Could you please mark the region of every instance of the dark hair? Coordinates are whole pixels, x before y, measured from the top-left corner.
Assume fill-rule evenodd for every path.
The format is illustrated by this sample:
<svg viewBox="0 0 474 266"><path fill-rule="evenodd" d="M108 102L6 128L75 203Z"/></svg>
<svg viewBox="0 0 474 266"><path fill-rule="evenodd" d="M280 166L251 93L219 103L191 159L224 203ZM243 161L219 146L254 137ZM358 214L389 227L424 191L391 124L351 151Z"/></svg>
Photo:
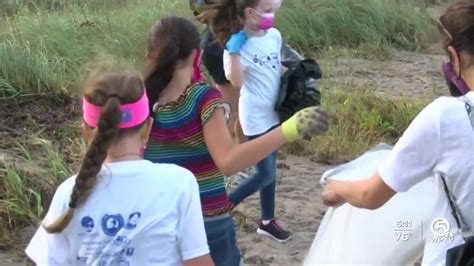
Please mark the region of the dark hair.
<svg viewBox="0 0 474 266"><path fill-rule="evenodd" d="M208 24L212 32L215 34L216 38L221 45L225 45L226 42L233 33L240 31L243 27L243 21L245 17L245 8L255 8L260 2L260 0L222 0L217 3L210 6L211 7L200 15L198 19L202 22Z"/></svg>
<svg viewBox="0 0 474 266"><path fill-rule="evenodd" d="M98 106L102 106L103 110L98 121L97 131L87 150L81 166L75 180L75 184L71 193L68 211L51 224L43 226L48 233L58 233L63 231L65 227L69 224L73 216L74 210L77 206L85 202L92 191L97 181L97 176L101 169L110 147L115 140L131 133L135 133L142 127L144 123L135 127L123 129L118 128L122 114L119 108L121 104L131 103L137 101L143 95L144 85L140 75L136 73L120 72L113 72L99 75L95 74L89 79L84 88L84 97L90 102Z"/></svg>
<svg viewBox="0 0 474 266"><path fill-rule="evenodd" d="M443 45L445 49L449 46L453 46L458 52L465 52L474 57L474 1L470 0L457 1L449 7L445 13L441 16L439 21L441 25L440 29L442 34L444 35Z"/></svg>
<svg viewBox="0 0 474 266"><path fill-rule="evenodd" d="M179 60L185 60L191 55L194 50L199 49L200 43L200 38L199 33L195 25L190 21L183 17L174 16L170 16L162 19L153 25L149 34L147 49L147 62L145 78L145 83L150 105L150 113L152 113L154 104L158 101L160 95L163 90L172 79L176 67Z"/></svg>

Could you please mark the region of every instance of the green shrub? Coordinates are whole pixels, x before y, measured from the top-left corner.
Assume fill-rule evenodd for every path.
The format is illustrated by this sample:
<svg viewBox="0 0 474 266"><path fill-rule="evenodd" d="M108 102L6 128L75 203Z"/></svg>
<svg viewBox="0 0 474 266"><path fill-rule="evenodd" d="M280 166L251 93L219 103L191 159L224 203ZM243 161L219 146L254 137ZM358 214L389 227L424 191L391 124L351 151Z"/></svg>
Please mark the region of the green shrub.
<svg viewBox="0 0 474 266"><path fill-rule="evenodd" d="M331 124L329 132L323 136L314 138L309 149L311 153L316 155L317 159L324 162L337 163L343 162L354 158L367 150L374 145L380 142L395 143L415 117L427 103L424 101L418 101L406 98L390 98L376 93L372 91L353 91L349 92L340 90L324 91L322 102L324 107L331 115Z"/></svg>

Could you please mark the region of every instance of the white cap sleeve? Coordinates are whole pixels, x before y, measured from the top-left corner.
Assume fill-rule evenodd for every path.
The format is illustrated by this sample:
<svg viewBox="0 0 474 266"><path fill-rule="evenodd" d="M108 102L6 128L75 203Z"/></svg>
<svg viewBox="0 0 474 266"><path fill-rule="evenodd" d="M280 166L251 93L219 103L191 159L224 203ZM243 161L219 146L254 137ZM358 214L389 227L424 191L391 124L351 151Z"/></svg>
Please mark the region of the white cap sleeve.
<svg viewBox="0 0 474 266"><path fill-rule="evenodd" d="M40 225L38 229L28 245L25 251L29 258L38 265L71 265L69 250L69 241L64 233L50 234ZM74 177L67 180L59 186L54 195L47 214L43 222L48 224L54 221L62 215L68 210L68 206L70 195L75 178Z"/></svg>
<svg viewBox="0 0 474 266"><path fill-rule="evenodd" d="M379 169L379 174L386 184L394 190L398 192L403 192L409 190L412 186L431 175L436 164L440 157L440 111L435 101L421 111L413 121L400 139L396 144L389 156Z"/></svg>

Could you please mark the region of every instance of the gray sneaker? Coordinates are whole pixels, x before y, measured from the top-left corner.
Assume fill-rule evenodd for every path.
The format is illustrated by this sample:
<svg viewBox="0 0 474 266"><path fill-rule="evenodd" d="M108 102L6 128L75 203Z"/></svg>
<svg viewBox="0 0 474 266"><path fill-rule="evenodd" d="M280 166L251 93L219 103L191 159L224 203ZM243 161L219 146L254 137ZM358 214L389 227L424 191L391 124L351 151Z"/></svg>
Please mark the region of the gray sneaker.
<svg viewBox="0 0 474 266"><path fill-rule="evenodd" d="M262 224L264 223L260 223L258 230L257 228L257 233L261 235L264 235L269 236L275 240L276 241L282 243L287 241L292 237L292 233L284 229L274 220L272 220L269 224L265 225Z"/></svg>

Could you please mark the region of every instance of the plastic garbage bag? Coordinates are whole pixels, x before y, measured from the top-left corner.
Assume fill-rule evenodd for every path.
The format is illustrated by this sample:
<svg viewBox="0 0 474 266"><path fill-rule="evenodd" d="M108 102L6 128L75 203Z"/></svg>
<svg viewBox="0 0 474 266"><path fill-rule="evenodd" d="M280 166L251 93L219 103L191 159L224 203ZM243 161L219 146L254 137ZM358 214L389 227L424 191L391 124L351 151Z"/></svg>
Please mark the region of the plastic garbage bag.
<svg viewBox="0 0 474 266"><path fill-rule="evenodd" d="M281 85L275 106L275 108L282 122L285 121L298 111L307 107L320 105L321 94L319 84L319 80L322 75L319 64L313 59L306 59L295 50L288 45L284 44L281 51L282 57L282 65L288 68L287 72L281 77Z"/></svg>
<svg viewBox="0 0 474 266"><path fill-rule="evenodd" d="M394 265L412 265L422 257L425 239L428 235L431 216L435 203L435 194L437 189L435 180L432 176L419 183L405 193L398 193L382 207L376 210L359 209L348 204L343 205L338 208L328 208L326 213L319 227L315 238L303 265L345 264ZM349 180L355 180L370 177L388 156L392 147L385 144L379 144L373 149L352 161L325 172L320 180L324 184L327 179Z"/></svg>

